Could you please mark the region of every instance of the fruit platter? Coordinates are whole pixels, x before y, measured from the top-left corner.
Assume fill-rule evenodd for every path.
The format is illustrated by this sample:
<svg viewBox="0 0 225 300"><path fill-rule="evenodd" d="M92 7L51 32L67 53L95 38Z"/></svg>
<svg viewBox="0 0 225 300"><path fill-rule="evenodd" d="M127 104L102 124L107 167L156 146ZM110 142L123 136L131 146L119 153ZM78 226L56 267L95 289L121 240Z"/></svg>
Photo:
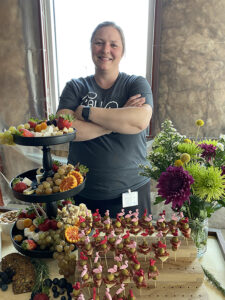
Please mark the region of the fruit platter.
<svg viewBox="0 0 225 300"><path fill-rule="evenodd" d="M49 217L55 217L57 212L56 206L53 202L63 199L74 196L84 188L86 174L88 170L85 166L66 164L62 164L58 161L53 161L51 156L50 145L60 144L69 142L75 139L76 131L72 126L73 117L70 115L51 115L48 120L29 119L27 123L16 126L10 126L9 129L0 133L0 143L8 145L15 145L17 144L27 146L43 146L42 150L43 152L42 167L37 169L30 170L18 175L11 181L10 186L15 197L20 200L31 203L41 203L46 202L46 212Z"/></svg>
<svg viewBox="0 0 225 300"><path fill-rule="evenodd" d="M42 168L30 170L19 175L11 181L11 186L13 193L17 199L22 200L28 202L50 202L70 197L80 192L84 188L85 182L85 178L87 170L84 166L74 166L70 164L62 164L58 161L53 161L51 176L45 177L44 174L44 169Z"/></svg>
<svg viewBox="0 0 225 300"><path fill-rule="evenodd" d="M90 230L91 222L92 222L91 213L84 204L77 206L72 203L74 203L73 199L68 198L65 200L61 200L57 202L57 218L49 218L45 210L46 204L41 204L37 203L30 206L25 210L18 211L17 218L11 231L11 237L14 247L21 253L27 256L38 258L48 258L53 256L54 251L62 252L65 248L67 254L76 248L72 242L76 241L78 237L78 228L81 226L86 231ZM88 225L81 225L81 221L84 216L89 220Z"/></svg>
<svg viewBox="0 0 225 300"><path fill-rule="evenodd" d="M0 134L0 143L7 145L13 145L17 144L27 146L41 146L61 144L74 140L76 135L76 130L71 127L73 119L71 115L61 115L58 117L55 115L50 115L48 120L40 120L32 118L27 121L29 122L15 126L10 126L7 131L5 128Z"/></svg>

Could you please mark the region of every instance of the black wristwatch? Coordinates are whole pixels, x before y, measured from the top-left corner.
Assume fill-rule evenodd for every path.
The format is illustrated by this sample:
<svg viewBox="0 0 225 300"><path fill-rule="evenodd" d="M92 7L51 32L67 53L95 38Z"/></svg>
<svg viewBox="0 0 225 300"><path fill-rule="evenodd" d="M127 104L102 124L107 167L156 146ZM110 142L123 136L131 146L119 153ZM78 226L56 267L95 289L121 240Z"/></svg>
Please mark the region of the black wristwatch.
<svg viewBox="0 0 225 300"><path fill-rule="evenodd" d="M85 121L89 121L90 107L88 106L84 106L82 112L82 116Z"/></svg>

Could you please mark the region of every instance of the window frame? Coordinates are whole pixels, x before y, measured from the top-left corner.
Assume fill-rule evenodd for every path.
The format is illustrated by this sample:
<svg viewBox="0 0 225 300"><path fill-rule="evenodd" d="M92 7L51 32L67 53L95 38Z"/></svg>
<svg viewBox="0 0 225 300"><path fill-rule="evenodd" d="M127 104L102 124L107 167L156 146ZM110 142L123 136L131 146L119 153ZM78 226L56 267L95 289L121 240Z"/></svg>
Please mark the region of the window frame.
<svg viewBox="0 0 225 300"><path fill-rule="evenodd" d="M46 104L48 117L51 114L56 112L59 101L60 92L59 91L59 83L57 63L57 52L55 22L55 13L54 0L39 0L40 4L41 31L43 46L43 53L44 75L46 95ZM149 11L148 26L147 56L146 63L146 78L150 84L152 88L154 104L157 100L157 93L158 87L157 83L158 79L158 65L159 59L157 53L155 53L156 48L155 45L158 45L157 36L157 30L156 26L158 26L157 18L158 0L149 0L148 11ZM151 132L152 124L152 119L151 121L146 134L147 140L152 138Z"/></svg>

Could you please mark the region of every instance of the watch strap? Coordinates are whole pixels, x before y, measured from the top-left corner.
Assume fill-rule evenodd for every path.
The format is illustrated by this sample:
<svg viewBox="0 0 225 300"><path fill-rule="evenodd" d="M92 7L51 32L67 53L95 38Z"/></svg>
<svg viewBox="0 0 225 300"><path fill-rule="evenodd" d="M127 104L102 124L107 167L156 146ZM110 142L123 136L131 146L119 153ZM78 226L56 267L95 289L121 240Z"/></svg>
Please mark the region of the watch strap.
<svg viewBox="0 0 225 300"><path fill-rule="evenodd" d="M82 116L85 121L89 121L90 107L88 106L84 106L82 110Z"/></svg>

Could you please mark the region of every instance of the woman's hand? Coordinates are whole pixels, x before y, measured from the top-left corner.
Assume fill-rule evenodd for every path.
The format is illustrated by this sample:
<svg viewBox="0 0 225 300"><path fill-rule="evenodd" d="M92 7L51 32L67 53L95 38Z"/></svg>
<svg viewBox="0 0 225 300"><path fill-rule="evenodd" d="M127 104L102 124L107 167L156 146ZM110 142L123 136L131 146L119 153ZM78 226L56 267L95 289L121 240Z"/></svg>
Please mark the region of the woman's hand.
<svg viewBox="0 0 225 300"><path fill-rule="evenodd" d="M129 98L123 107L140 107L144 104L146 100L145 101L145 97L141 97L141 94L136 94L138 95L135 95Z"/></svg>

